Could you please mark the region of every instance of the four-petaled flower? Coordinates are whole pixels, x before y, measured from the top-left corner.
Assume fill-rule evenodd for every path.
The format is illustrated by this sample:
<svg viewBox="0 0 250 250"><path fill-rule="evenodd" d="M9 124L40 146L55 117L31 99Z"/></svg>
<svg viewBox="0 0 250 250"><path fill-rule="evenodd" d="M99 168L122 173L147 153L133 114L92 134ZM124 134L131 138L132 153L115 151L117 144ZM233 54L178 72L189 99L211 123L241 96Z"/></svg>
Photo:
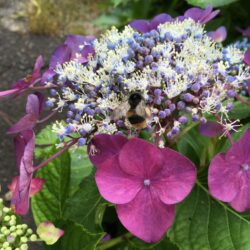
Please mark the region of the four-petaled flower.
<svg viewBox="0 0 250 250"><path fill-rule="evenodd" d="M240 140L232 145L232 147L225 153L221 153L216 156L212 161L209 168L208 176L208 180L209 190L213 197L222 201L227 202L237 211L242 212L250 209L250 198L249 194L250 190L250 184L249 180L250 176L250 129L248 129Z"/></svg>
<svg viewBox="0 0 250 250"><path fill-rule="evenodd" d="M173 223L175 212L175 204L183 200L190 192L194 184L196 176L196 171L192 162L181 154L168 148L160 149L146 141L141 139L135 138L128 140L120 135L96 135L90 144L89 149L90 158L97 168L96 175L96 182L101 195L110 202L116 204L116 210L121 223L133 234L139 238L147 242L155 242L160 240L166 231ZM92 154L93 147L95 149Z"/></svg>

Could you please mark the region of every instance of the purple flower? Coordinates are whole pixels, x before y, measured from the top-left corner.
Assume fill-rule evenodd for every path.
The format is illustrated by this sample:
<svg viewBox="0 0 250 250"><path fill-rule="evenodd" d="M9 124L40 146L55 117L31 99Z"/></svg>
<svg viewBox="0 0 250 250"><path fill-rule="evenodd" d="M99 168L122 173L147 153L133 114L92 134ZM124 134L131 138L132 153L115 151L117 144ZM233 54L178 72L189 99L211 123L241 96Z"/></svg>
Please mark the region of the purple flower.
<svg viewBox="0 0 250 250"><path fill-rule="evenodd" d="M200 125L199 128L200 133L204 136L209 137L214 137L222 134L223 132L223 126L216 122L210 121L209 121L205 123Z"/></svg>
<svg viewBox="0 0 250 250"><path fill-rule="evenodd" d="M24 116L16 123L10 128L8 129L8 133L11 134L16 133L27 130L33 129L36 123L39 118L40 114L42 111L44 103L44 99L42 94L41 93L38 93L34 94L30 94L27 99L26 108L26 115Z"/></svg>
<svg viewBox="0 0 250 250"><path fill-rule="evenodd" d="M214 31L210 32L207 33L208 36L212 38L215 42L222 42L226 39L227 35L227 31L225 27L223 26L220 27Z"/></svg>
<svg viewBox="0 0 250 250"><path fill-rule="evenodd" d="M194 21L199 22L202 24L204 24L208 22L213 19L213 18L219 14L220 10L218 10L212 11L212 7L213 6L209 5L204 9L198 8L196 7L188 9L184 14L184 17L188 18L192 18Z"/></svg>
<svg viewBox="0 0 250 250"><path fill-rule="evenodd" d="M77 59L78 62L82 63L86 63L89 55L94 53L94 49L93 48L92 43L95 38L94 36L68 35L64 43L55 49L50 60L49 67L49 69L45 71L42 77L42 83L46 83L44 82L49 81L56 75L55 69L57 65L58 64L62 64L70 60ZM83 46L83 48L82 49L79 47Z"/></svg>
<svg viewBox="0 0 250 250"><path fill-rule="evenodd" d="M225 202L228 202L236 211L242 212L250 209L250 198L249 194L250 190L250 184L249 180L250 174L250 129L248 129L239 141L232 145L232 147L225 153L221 153L216 156L212 161L209 168L208 177L208 182L210 193L216 198Z"/></svg>
<svg viewBox="0 0 250 250"><path fill-rule="evenodd" d="M242 33L243 36L250 37L250 27L248 27L244 30L240 28L237 28L238 31Z"/></svg>
<svg viewBox="0 0 250 250"><path fill-rule="evenodd" d="M19 175L12 198L12 204L17 214L23 215L27 213L29 208L29 199L31 190L31 186L33 171L33 154L35 146L35 136L33 130L27 130L22 132L15 138L16 156L17 165L19 170Z"/></svg>
<svg viewBox="0 0 250 250"><path fill-rule="evenodd" d="M244 55L244 57L243 61L249 66L250 66L250 50L247 50Z"/></svg>
<svg viewBox="0 0 250 250"><path fill-rule="evenodd" d="M96 176L96 182L101 195L110 202L116 204L116 210L120 221L130 232L139 238L147 242L155 242L160 240L166 231L173 223L175 212L175 204L183 200L190 192L194 184L196 176L196 171L192 162L180 154L168 148L160 149L146 141L136 138L128 140L121 136L97 135L92 143L96 149L96 154L89 157L97 167Z"/></svg>
<svg viewBox="0 0 250 250"><path fill-rule="evenodd" d="M161 24L168 22L173 21L173 19L170 15L163 13L156 16L150 21L141 19L133 20L130 24L131 27L136 30L142 33L151 32L149 31L156 29L160 23Z"/></svg>
<svg viewBox="0 0 250 250"><path fill-rule="evenodd" d="M13 84L10 90L2 91L0 93L0 98L3 97L15 94L19 94L25 91L25 90L39 81L41 77L41 69L43 65L43 59L41 55L36 59L36 60L33 71L31 75L27 75L26 78L18 80L17 82Z"/></svg>

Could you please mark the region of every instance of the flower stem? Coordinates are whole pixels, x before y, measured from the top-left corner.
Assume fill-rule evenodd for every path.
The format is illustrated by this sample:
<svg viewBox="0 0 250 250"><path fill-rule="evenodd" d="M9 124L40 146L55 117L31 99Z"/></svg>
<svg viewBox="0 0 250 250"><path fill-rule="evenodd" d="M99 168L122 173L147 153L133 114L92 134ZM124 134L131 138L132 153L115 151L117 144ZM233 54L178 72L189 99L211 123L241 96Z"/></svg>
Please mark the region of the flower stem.
<svg viewBox="0 0 250 250"><path fill-rule="evenodd" d="M243 103L248 104L250 105L250 101L247 100L243 98L238 95L236 96L237 100L238 100Z"/></svg>
<svg viewBox="0 0 250 250"><path fill-rule="evenodd" d="M234 141L230 133L231 132L226 132L226 134L225 134L227 138L231 145L235 144L234 143Z"/></svg>
<svg viewBox="0 0 250 250"><path fill-rule="evenodd" d="M130 238L134 236L130 233L127 233L123 235L113 239L107 241L103 241L105 242L99 246L98 250L103 250L108 249L114 246L123 242L123 241L127 241Z"/></svg>
<svg viewBox="0 0 250 250"><path fill-rule="evenodd" d="M54 111L47 116L42 119L37 121L37 123L42 123L46 121L52 117L53 115L57 113L57 109L56 111Z"/></svg>
<svg viewBox="0 0 250 250"><path fill-rule="evenodd" d="M38 165L33 168L33 172L36 171L46 165L51 161L60 155L64 152L70 147L76 143L78 139L73 139L70 143L66 144L63 148L53 155Z"/></svg>

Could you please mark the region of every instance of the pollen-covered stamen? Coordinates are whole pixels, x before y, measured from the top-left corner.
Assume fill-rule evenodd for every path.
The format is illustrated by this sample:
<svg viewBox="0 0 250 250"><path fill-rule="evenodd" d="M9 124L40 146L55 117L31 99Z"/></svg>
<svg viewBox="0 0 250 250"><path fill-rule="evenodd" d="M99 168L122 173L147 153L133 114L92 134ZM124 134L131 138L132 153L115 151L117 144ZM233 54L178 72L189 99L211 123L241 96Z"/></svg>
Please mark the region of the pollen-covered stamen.
<svg viewBox="0 0 250 250"><path fill-rule="evenodd" d="M242 169L245 171L247 171L249 168L249 164L244 163L244 164L241 165Z"/></svg>
<svg viewBox="0 0 250 250"><path fill-rule="evenodd" d="M145 179L144 182L145 187L146 186L150 186L151 182L150 179Z"/></svg>

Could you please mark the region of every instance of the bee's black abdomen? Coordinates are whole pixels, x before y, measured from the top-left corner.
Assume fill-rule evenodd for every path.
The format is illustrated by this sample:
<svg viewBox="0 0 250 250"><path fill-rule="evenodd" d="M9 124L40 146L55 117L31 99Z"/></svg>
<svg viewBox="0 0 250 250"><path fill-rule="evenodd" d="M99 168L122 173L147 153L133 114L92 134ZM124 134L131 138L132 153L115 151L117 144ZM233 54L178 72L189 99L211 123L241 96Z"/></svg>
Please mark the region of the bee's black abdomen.
<svg viewBox="0 0 250 250"><path fill-rule="evenodd" d="M145 118L141 116L135 114L133 115L129 117L128 116L128 120L132 125L135 124L141 123L145 121Z"/></svg>
<svg viewBox="0 0 250 250"><path fill-rule="evenodd" d="M135 109L137 106L142 100L143 99L140 93L132 93L129 98L128 101L131 108L131 109Z"/></svg>

